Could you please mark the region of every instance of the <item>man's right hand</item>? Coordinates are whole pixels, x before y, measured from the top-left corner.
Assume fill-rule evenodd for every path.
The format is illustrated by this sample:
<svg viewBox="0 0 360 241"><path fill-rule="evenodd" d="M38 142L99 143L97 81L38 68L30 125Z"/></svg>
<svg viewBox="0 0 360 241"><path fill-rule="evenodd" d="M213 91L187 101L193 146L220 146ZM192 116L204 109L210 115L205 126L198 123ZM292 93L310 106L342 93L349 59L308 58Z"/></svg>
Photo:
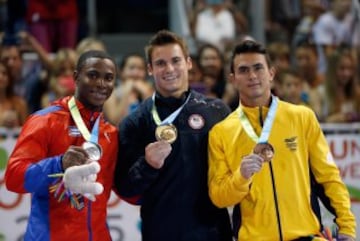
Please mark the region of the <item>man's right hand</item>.
<svg viewBox="0 0 360 241"><path fill-rule="evenodd" d="M164 164L166 158L170 153L172 149L171 145L165 141L157 141L147 145L145 149L145 158L148 164L157 169L160 169Z"/></svg>
<svg viewBox="0 0 360 241"><path fill-rule="evenodd" d="M62 160L62 166L64 171L68 168L72 166L76 166L84 164L90 159L88 159L88 155L86 152L82 147L78 146L70 146L66 152L65 152L63 157Z"/></svg>
<svg viewBox="0 0 360 241"><path fill-rule="evenodd" d="M246 179L248 179L255 173L259 172L261 169L264 162L264 160L260 155L254 154L249 155L244 157L243 158L240 165L240 172L242 176Z"/></svg>

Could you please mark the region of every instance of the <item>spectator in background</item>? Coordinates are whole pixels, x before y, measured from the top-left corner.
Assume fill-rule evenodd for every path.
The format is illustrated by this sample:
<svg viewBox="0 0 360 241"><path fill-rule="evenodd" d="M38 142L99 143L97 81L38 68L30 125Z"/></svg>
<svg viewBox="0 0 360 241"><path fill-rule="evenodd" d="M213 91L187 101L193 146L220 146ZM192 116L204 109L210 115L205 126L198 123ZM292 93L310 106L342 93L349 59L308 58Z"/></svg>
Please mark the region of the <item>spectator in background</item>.
<svg viewBox="0 0 360 241"><path fill-rule="evenodd" d="M313 25L317 20L318 18L326 9L323 4L322 5L323 0L304 0L302 6L303 4L303 11L302 16L299 22L296 26L296 28L293 36L291 45L293 50L296 46L297 46L303 42L312 42L313 40L313 35L312 33Z"/></svg>
<svg viewBox="0 0 360 241"><path fill-rule="evenodd" d="M130 54L125 56L121 62L119 67L120 77L120 84L116 87L108 101L104 105L104 112L107 117L111 123L117 125L129 114L136 110L142 101L149 97L153 94L153 87L151 83L147 80L146 65L145 59L141 55L137 54Z"/></svg>
<svg viewBox="0 0 360 241"><path fill-rule="evenodd" d="M351 13L351 0L331 0L330 10L322 14L313 25L313 39L317 47L319 55L318 63L319 71L324 74L326 70L326 57L330 55L335 49L341 45L353 46L353 42L352 35L354 33L354 29L352 29L353 19L354 17Z"/></svg>
<svg viewBox="0 0 360 241"><path fill-rule="evenodd" d="M15 94L13 88L14 83L11 77L9 68L4 63L0 61L0 127L4 127L8 128L19 127L23 125L28 114L27 107L25 100L21 97Z"/></svg>
<svg viewBox="0 0 360 241"><path fill-rule="evenodd" d="M204 76L207 76L208 81L204 80L204 83L208 91L208 95L217 97L222 98L225 88L226 83L225 79L224 66L224 58L222 52L215 46L211 44L204 44L199 48L198 53L200 66L202 70Z"/></svg>
<svg viewBox="0 0 360 241"><path fill-rule="evenodd" d="M73 78L73 73L74 73L78 56L75 50L67 48L63 48L58 50L52 62L52 67L49 71L49 82L47 91L42 95L42 108L49 106L52 102L56 100L69 95L73 95L75 91L75 82Z"/></svg>
<svg viewBox="0 0 360 241"><path fill-rule="evenodd" d="M350 48L346 48L344 49L339 49L332 52L328 58L328 66L325 77L325 100L322 109L322 116L321 120L327 122L353 122L360 121L360 98L359 79L357 75L357 71L358 64Z"/></svg>
<svg viewBox="0 0 360 241"><path fill-rule="evenodd" d="M276 70L277 71L281 71L289 68L291 63L290 54L290 48L288 44L284 42L276 42L276 41L268 44L267 49L272 62Z"/></svg>
<svg viewBox="0 0 360 241"><path fill-rule="evenodd" d="M196 55L191 55L192 64L192 68L189 71L189 82L190 88L200 93L205 94L208 92L204 83L204 74L200 65L199 61L199 57Z"/></svg>
<svg viewBox="0 0 360 241"><path fill-rule="evenodd" d="M275 41L270 43L267 47L269 55L274 67L278 73L290 67L290 49L288 44L284 42ZM276 75L275 78L273 82L272 83L272 93L278 96L279 96L279 92L282 87Z"/></svg>
<svg viewBox="0 0 360 241"><path fill-rule="evenodd" d="M106 47L104 43L100 40L96 38L91 37L88 37L84 38L77 44L76 49L77 54L80 55L85 52L91 50L96 50L105 51L106 53Z"/></svg>
<svg viewBox="0 0 360 241"><path fill-rule="evenodd" d="M43 92L44 85L43 84L41 75L43 68L41 64L40 65L38 61L24 62L21 46L18 42L3 42L0 52L0 60L5 62L4 63L8 66L10 70L11 79L14 81L14 91L16 95L23 97L26 101L28 106L28 110L30 114L37 110L41 109L41 96Z"/></svg>
<svg viewBox="0 0 360 241"><path fill-rule="evenodd" d="M276 73L276 80L273 81L277 81L279 86L278 97L284 101L294 104L298 104L307 105L307 104L303 99L303 87L304 81L300 75L295 70L291 69L284 69Z"/></svg>
<svg viewBox="0 0 360 241"><path fill-rule="evenodd" d="M30 33L36 38L45 49L47 51L51 53L56 52L61 48L75 48L77 42L78 20L77 0L27 0L27 12L26 17Z"/></svg>
<svg viewBox="0 0 360 241"><path fill-rule="evenodd" d="M318 72L318 54L315 45L308 42L304 42L298 45L294 51L295 59L294 67L305 81L303 88L303 100L308 103L310 107L316 114L319 118L321 115L321 111L323 100L324 102L323 96L321 93L323 88L324 76Z"/></svg>
<svg viewBox="0 0 360 241"><path fill-rule="evenodd" d="M224 4L224 0L206 0L207 5L204 10L203 10L197 14L194 29L194 38L198 41L200 45L204 43L209 43L214 45L222 51L226 49L227 45L231 44L235 40L236 28L234 17Z"/></svg>

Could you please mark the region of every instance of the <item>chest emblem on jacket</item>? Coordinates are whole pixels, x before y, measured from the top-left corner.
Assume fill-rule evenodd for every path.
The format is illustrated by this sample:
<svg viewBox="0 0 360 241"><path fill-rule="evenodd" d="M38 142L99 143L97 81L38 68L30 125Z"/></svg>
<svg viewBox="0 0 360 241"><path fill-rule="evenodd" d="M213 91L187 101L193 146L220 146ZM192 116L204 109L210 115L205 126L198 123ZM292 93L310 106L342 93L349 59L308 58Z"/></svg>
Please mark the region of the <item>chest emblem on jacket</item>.
<svg viewBox="0 0 360 241"><path fill-rule="evenodd" d="M294 137L286 138L284 141L288 149L290 149L290 151L296 151L297 149L297 138L295 135Z"/></svg>
<svg viewBox="0 0 360 241"><path fill-rule="evenodd" d="M69 126L68 128L68 132L69 136L76 137L81 136L81 134L77 127L75 126Z"/></svg>
<svg viewBox="0 0 360 241"><path fill-rule="evenodd" d="M188 119L188 123L191 128L197 130L203 128L204 124L205 126L205 121L203 117L199 114L192 114Z"/></svg>

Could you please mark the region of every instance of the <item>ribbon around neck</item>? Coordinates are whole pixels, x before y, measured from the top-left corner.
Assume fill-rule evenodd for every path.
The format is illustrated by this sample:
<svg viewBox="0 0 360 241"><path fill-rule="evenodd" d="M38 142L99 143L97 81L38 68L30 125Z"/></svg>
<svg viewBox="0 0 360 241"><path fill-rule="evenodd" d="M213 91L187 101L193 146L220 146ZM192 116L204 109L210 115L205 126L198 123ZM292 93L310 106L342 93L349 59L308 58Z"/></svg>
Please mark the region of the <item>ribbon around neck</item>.
<svg viewBox="0 0 360 241"><path fill-rule="evenodd" d="M275 117L276 112L278 105L278 98L274 96L272 96L272 101L266 118L261 132L260 137L256 134L251 124L246 115L241 107L241 103L240 102L239 115L240 121L245 131L252 140L257 143L266 143L268 140L272 127Z"/></svg>
<svg viewBox="0 0 360 241"><path fill-rule="evenodd" d="M100 115L98 116L92 129L91 133L90 133L83 120L80 113L75 100L74 96L69 100L68 105L69 109L72 117L75 123L83 137L86 141L89 141L94 143L98 143L99 129Z"/></svg>
<svg viewBox="0 0 360 241"><path fill-rule="evenodd" d="M158 113L156 109L155 102L155 92L152 96L153 105L152 108L151 112L154 120L157 125L157 126L171 124L176 118L189 100L190 98L191 93L190 92L185 102L176 110L162 121L161 120Z"/></svg>

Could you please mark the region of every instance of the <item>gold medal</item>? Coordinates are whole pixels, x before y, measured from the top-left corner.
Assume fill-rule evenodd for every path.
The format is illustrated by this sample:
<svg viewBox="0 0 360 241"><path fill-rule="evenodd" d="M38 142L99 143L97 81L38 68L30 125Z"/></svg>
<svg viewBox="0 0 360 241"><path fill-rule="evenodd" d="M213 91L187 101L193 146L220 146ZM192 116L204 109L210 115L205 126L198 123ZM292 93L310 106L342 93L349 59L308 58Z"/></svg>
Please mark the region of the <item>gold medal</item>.
<svg viewBox="0 0 360 241"><path fill-rule="evenodd" d="M267 162L271 161L274 155L274 149L271 144L267 143L257 143L253 151L253 153L259 155Z"/></svg>
<svg viewBox="0 0 360 241"><path fill-rule="evenodd" d="M177 139L177 130L175 126L171 124L166 124L168 125L161 125L156 128L155 133L156 138L158 141L163 140L171 144L172 143Z"/></svg>
<svg viewBox="0 0 360 241"><path fill-rule="evenodd" d="M88 156L91 161L99 161L102 155L102 148L96 143L88 141L87 141L82 144L83 149L87 152Z"/></svg>

